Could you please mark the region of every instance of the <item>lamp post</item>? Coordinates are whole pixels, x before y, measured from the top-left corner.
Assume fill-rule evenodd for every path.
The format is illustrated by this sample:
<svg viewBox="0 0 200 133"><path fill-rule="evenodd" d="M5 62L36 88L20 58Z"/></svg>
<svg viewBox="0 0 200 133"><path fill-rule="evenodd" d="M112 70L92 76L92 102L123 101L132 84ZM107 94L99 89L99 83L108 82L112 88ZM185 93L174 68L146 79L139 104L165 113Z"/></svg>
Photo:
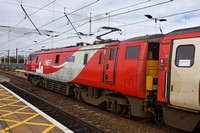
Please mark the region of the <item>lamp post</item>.
<svg viewBox="0 0 200 133"><path fill-rule="evenodd" d="M155 33L157 33L157 21L161 22L166 21L167 21L167 19L163 19L155 18L148 14L147 15L143 15L145 16L149 19L151 19L155 21Z"/></svg>
<svg viewBox="0 0 200 133"><path fill-rule="evenodd" d="M46 34L46 35L51 37L52 39L52 50L53 48L53 39L54 37L58 37L60 35L52 35Z"/></svg>

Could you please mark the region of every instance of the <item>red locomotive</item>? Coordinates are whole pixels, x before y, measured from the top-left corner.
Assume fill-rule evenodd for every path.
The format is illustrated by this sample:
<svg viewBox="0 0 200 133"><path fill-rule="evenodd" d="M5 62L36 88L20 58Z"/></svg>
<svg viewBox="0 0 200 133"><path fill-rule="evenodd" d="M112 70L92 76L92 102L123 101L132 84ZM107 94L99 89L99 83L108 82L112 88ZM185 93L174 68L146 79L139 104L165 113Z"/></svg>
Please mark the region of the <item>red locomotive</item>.
<svg viewBox="0 0 200 133"><path fill-rule="evenodd" d="M200 27L177 30L165 35L162 34L150 35L132 38L121 42L108 43L77 47L68 47L64 48L38 51L30 54L27 62L26 63L26 75L28 80L35 85L37 85L68 95L73 95L78 100L94 105L103 107L113 112L123 115L129 116L148 117L154 115L158 123L164 121L168 125L188 131L194 131L198 130L200 117L200 75L199 71L200 65L200 56L197 55L200 51Z"/></svg>

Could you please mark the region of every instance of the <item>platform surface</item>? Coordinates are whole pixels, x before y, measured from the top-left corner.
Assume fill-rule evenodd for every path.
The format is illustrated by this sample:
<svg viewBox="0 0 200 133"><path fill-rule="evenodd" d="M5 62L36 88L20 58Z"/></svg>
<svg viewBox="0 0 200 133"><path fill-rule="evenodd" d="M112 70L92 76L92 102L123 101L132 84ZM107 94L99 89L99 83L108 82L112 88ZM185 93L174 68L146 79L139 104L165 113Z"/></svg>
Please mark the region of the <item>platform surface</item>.
<svg viewBox="0 0 200 133"><path fill-rule="evenodd" d="M5 133L9 132L18 133L54 133L73 132L58 122L29 103L24 100L14 93L9 90L5 87L0 84L0 133Z"/></svg>

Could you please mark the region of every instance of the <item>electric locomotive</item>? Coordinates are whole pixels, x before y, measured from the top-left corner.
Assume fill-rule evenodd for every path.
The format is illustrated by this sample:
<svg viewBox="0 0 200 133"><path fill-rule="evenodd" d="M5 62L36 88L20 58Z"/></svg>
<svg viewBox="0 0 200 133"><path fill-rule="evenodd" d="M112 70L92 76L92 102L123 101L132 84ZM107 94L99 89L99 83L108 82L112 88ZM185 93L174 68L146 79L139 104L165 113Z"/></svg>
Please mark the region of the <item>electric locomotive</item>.
<svg viewBox="0 0 200 133"><path fill-rule="evenodd" d="M68 95L74 96L78 100L94 105L99 106L118 114L127 116L150 117L154 115L155 119L158 123L162 123L164 121L168 125L188 131L196 131L198 128L200 117L199 110L200 112L200 95L199 84L200 74L197 72L200 64L198 54L200 50L200 27L196 27L194 28L177 30L165 35L163 34L148 35L139 37L135 37L124 41L117 41L108 43L96 44L86 46L68 47L56 49L41 50L30 54L26 64L26 75L28 80L33 84Z"/></svg>

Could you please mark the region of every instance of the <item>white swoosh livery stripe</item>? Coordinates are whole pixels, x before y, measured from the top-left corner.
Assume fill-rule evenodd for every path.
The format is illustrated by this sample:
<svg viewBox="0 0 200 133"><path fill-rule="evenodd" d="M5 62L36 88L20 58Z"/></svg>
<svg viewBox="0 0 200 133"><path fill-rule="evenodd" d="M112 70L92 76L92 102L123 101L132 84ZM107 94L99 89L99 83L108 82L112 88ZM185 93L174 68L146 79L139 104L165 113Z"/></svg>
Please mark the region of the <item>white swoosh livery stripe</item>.
<svg viewBox="0 0 200 133"><path fill-rule="evenodd" d="M66 65L68 63L66 62L62 64L58 66L56 66L52 65L53 68L60 68Z"/></svg>
<svg viewBox="0 0 200 133"><path fill-rule="evenodd" d="M87 54L88 54L88 63L92 56L99 50L97 49L101 48L107 44L103 44L99 45L93 45L81 48L79 51L75 52L72 56L75 56L75 62L66 62L63 64L61 65L65 66L56 72L51 74L38 74L46 78L63 82L69 82L73 80L78 76L85 66L83 63L84 59L84 55ZM61 67L59 66L53 66L56 67ZM90 50L93 49L95 50Z"/></svg>

